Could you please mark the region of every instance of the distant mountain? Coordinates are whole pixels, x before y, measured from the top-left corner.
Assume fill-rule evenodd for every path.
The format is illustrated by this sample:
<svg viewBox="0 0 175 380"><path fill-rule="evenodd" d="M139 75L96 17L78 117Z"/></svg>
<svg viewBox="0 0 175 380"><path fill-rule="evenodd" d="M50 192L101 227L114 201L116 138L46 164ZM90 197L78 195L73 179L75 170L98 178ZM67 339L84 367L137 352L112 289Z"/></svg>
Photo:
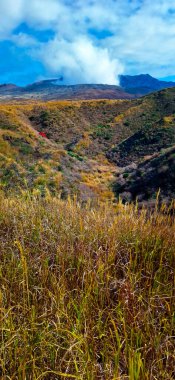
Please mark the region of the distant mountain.
<svg viewBox="0 0 175 380"><path fill-rule="evenodd" d="M47 79L49 80L44 80L35 82L24 87L23 90L25 92L34 92L46 90L53 89L55 90L55 86L57 85L58 81L58 79Z"/></svg>
<svg viewBox="0 0 175 380"><path fill-rule="evenodd" d="M175 87L175 82L168 82L159 80L153 77L148 74L143 74L134 76L126 75L122 75L119 77L120 81L120 86L128 93L133 94L139 97L140 96L145 95L152 92L166 88Z"/></svg>
<svg viewBox="0 0 175 380"><path fill-rule="evenodd" d="M1 84L0 87L0 94L4 94L15 93L16 91L22 89L14 84Z"/></svg>
<svg viewBox="0 0 175 380"><path fill-rule="evenodd" d="M141 74L136 76L122 75L120 77L120 86L101 84L88 84L66 85L60 85L60 79L52 79L39 81L24 87L19 87L13 84L4 84L0 85L0 100L4 100L4 98L21 100L22 99L54 100L72 100L107 99L132 99L141 97L155 91L175 86L174 82L161 81L148 75Z"/></svg>
<svg viewBox="0 0 175 380"><path fill-rule="evenodd" d="M46 80L39 82L37 82L24 88L23 91L24 93L29 95L32 94L35 96L35 94L39 97L46 100L59 99L74 99L76 100L83 99L130 99L136 97L132 95L125 92L121 87L113 85L95 84L66 85L60 85L56 79L52 80Z"/></svg>
<svg viewBox="0 0 175 380"><path fill-rule="evenodd" d="M132 99L136 96L125 92L126 91L119 86L94 84L68 85L59 85L57 78L52 80L45 80L31 84L25 87L21 88L14 85L10 85L6 87L6 90L4 90L4 85L0 87L0 97L3 101L5 95L9 97L9 99L32 99L32 98L40 100L74 100L103 99Z"/></svg>

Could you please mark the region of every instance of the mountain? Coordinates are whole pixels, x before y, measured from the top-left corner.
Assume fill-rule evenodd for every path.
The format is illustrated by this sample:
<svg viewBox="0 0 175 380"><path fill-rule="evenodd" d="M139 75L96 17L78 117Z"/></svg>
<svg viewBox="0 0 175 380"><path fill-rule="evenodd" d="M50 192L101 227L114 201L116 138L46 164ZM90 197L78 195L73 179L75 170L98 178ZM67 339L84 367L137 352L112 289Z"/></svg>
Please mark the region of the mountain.
<svg viewBox="0 0 175 380"><path fill-rule="evenodd" d="M19 87L14 84L1 84L0 87L0 94L5 95L9 94L13 94L17 91L19 91L23 89Z"/></svg>
<svg viewBox="0 0 175 380"><path fill-rule="evenodd" d="M137 196L141 202L154 202L156 192L162 187L162 200L166 199L168 201L175 197L175 188L173 176L174 165L171 158L174 157L175 141L175 88L171 88L152 93L142 98L130 100L100 100L54 101L48 102L32 101L4 102L0 104L0 189L6 192L19 192L21 188L38 191L44 195L48 188L53 194L59 193L61 197L65 198L69 195L76 195L80 200L95 199L114 199L120 196L125 200L135 200ZM161 182L161 173L165 173L168 192L165 191L165 183ZM154 169L157 161L157 170Z"/></svg>
<svg viewBox="0 0 175 380"><path fill-rule="evenodd" d="M175 86L175 83L171 82L160 81L148 75L142 75L144 74L136 76L120 75L120 86L100 84L91 84L69 85L60 85L60 80L56 79L45 80L33 83L24 87L19 87L12 84L5 84L0 86L0 101L9 100L27 100L34 99L47 101L48 100L66 100L111 99L134 99L158 90Z"/></svg>
<svg viewBox="0 0 175 380"><path fill-rule="evenodd" d="M152 92L166 88L174 87L175 83L173 82L168 82L159 80L155 78L154 78L148 74L143 74L134 76L126 75L120 75L119 80L120 78L120 86L128 93L133 94L137 96L140 96L145 95Z"/></svg>
<svg viewBox="0 0 175 380"><path fill-rule="evenodd" d="M34 83L23 88L11 85L7 86L4 91L4 86L0 86L0 100L4 100L8 95L8 99L27 99L50 100L60 100L97 99L131 99L135 97L134 95L127 93L122 88L118 86L108 85L87 84L79 85L62 85L58 84L57 79L51 80L46 80Z"/></svg>

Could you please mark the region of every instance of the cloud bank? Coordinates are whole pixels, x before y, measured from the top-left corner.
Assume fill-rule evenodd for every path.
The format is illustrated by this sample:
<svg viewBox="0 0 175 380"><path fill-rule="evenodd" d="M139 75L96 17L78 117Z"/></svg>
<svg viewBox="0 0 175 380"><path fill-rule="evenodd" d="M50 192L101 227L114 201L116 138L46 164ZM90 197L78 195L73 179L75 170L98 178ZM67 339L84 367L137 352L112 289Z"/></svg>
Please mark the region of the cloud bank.
<svg viewBox="0 0 175 380"><path fill-rule="evenodd" d="M99 83L118 84L118 75L124 72L131 74L143 73L148 72L157 77L162 77L175 74L174 62L175 56L175 0L127 0L73 0L32 0L6 0L0 2L0 41L10 41L17 47L24 50L33 61L38 60L45 68L45 72L48 77L63 75L65 83Z"/></svg>

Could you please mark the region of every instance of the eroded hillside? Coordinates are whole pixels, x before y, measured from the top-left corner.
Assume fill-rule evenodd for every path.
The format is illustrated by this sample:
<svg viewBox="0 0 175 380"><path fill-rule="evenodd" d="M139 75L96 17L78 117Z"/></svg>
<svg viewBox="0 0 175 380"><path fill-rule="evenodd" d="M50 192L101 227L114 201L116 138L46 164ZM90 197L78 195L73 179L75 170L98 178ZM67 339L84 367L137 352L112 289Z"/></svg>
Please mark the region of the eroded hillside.
<svg viewBox="0 0 175 380"><path fill-rule="evenodd" d="M175 144L175 88L158 92L141 99L131 100L68 101L40 102L14 102L0 105L0 177L1 189L6 191L24 189L35 189L43 194L48 190L65 198L69 195L75 195L84 200L91 198L112 199L122 193L128 193L127 200L134 199L142 193L148 193L147 200L162 186L153 176L149 192L145 189L147 181L142 182L140 191L134 192L128 184L128 180L134 182L139 179L132 174L136 172L139 164L145 168L144 176L147 176L147 172L152 164L154 157L162 157L162 149L173 148ZM175 190L172 182L169 196L174 196ZM169 161L163 163L169 168Z"/></svg>
<svg viewBox="0 0 175 380"><path fill-rule="evenodd" d="M59 193L63 197L67 197L68 194L75 194L83 198L94 197L110 198L114 196L110 185L114 178L114 172L117 170L115 165L109 162L106 157L106 150L112 145L109 141L108 134L113 127L112 123L116 115L131 106L128 101L104 101L94 102L60 102L42 103L8 104L0 106L0 145L1 149L0 162L1 188L8 191L13 188L16 192L20 188L35 189L44 193L47 188L54 193Z"/></svg>

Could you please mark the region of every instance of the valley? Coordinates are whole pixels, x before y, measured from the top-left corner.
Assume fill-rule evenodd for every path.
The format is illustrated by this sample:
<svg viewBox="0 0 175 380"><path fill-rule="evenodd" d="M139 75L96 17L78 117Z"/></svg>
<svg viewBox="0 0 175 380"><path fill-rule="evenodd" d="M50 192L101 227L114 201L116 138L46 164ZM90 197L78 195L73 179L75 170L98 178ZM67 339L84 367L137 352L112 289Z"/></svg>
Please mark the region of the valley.
<svg viewBox="0 0 175 380"><path fill-rule="evenodd" d="M175 144L175 88L158 91L143 98L132 100L95 100L79 101L21 102L1 103L0 108L0 176L1 190L8 192L12 190L18 192L21 188L40 192L44 195L47 190L64 198L75 195L80 199L86 200L90 198L95 200L99 198L104 200L109 199L116 200L120 195L124 201L135 200L137 196L141 201L154 202L156 192L162 187L160 181L156 181L157 173L165 173L170 180L169 171L174 165L173 151ZM174 189L173 181L166 194L162 193L162 199L166 198L167 203L174 195ZM153 168L151 181L148 192L146 177ZM171 155L171 160L166 161ZM133 190L136 185L137 191ZM154 162L158 162L157 167ZM154 186L150 185L154 182Z"/></svg>

